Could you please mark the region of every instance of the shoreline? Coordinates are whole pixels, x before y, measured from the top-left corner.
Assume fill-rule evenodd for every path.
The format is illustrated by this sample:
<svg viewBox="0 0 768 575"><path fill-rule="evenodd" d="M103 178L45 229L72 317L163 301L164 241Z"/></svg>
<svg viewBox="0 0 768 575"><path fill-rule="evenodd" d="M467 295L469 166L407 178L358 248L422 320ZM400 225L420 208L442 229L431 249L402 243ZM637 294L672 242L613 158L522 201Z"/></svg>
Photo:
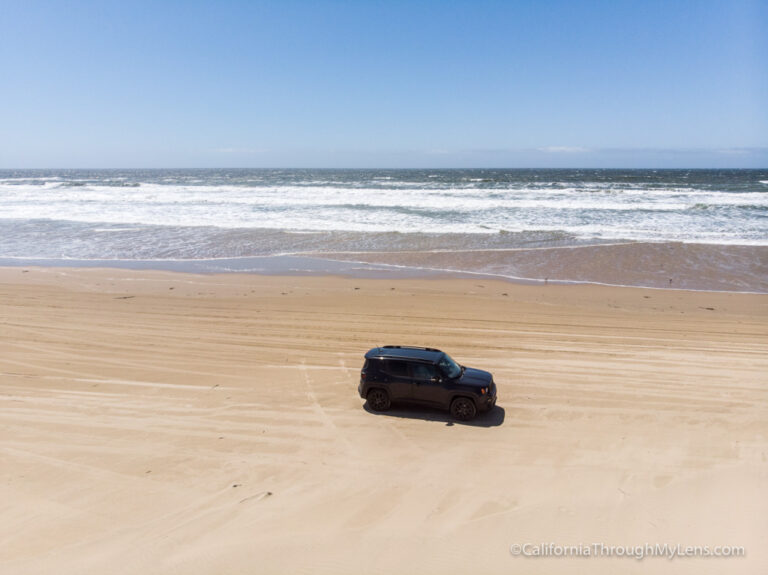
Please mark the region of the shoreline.
<svg viewBox="0 0 768 575"><path fill-rule="evenodd" d="M280 254L217 258L111 259L0 257L0 267L108 268L169 271L206 274L223 273L273 275L298 275L390 279L415 278L485 278L526 285L596 285L710 292L768 294L768 246L630 242L613 243L549 247L449 250L311 251Z"/></svg>

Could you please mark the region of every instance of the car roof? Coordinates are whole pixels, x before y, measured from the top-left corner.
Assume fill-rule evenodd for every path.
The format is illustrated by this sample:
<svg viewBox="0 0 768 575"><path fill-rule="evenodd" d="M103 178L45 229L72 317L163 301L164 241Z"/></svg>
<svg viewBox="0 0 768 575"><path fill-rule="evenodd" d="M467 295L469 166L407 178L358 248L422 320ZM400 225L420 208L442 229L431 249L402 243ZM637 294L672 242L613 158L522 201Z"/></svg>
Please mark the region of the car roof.
<svg viewBox="0 0 768 575"><path fill-rule="evenodd" d="M424 347L402 346L393 346L389 345L387 346L373 348L365 354L365 359L372 359L376 358L385 359L397 359L418 360L433 363L437 363L443 355L442 351L438 349Z"/></svg>

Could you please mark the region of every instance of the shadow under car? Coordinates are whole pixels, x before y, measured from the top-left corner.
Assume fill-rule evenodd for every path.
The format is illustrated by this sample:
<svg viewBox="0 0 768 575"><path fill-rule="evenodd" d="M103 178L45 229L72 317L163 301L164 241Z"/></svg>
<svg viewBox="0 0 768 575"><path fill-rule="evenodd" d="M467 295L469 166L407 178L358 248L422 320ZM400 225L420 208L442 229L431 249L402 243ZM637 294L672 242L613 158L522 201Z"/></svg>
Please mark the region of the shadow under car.
<svg viewBox="0 0 768 575"><path fill-rule="evenodd" d="M391 408L386 411L375 411L368 406L366 401L362 407L369 413L378 416L406 418L411 419L420 419L428 421L444 422L447 426L451 426L455 424L468 426L481 427L494 427L501 426L505 419L505 411L503 407L497 405L485 412L480 412L472 419L468 421L462 421L455 419L443 410L435 408L409 404L394 404Z"/></svg>

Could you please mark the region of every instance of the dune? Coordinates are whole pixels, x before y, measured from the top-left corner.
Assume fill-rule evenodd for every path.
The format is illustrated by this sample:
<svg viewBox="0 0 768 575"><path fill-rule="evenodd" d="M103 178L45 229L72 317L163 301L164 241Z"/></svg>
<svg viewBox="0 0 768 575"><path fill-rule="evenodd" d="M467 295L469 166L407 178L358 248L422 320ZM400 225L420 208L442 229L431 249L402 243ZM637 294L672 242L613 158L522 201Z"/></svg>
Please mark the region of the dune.
<svg viewBox="0 0 768 575"><path fill-rule="evenodd" d="M766 573L768 564L768 296L578 285L519 285L482 279L371 279L247 275L195 275L149 270L0 268L0 563L8 574L435 573ZM453 422L444 412L397 406L385 414L370 413L356 393L363 354L371 347L386 344L422 345L442 348L462 363L492 371L499 389L498 408L468 423ZM620 557L617 551L647 545L742 548L744 557ZM515 544L529 550L587 546L592 555L529 557L510 553Z"/></svg>

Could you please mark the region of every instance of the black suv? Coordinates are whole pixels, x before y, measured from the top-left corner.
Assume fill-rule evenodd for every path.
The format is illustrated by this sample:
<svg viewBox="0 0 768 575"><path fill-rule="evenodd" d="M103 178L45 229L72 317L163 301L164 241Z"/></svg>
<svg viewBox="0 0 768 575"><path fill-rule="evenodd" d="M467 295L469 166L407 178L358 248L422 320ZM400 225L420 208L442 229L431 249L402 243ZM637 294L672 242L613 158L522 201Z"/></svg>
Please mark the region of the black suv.
<svg viewBox="0 0 768 575"><path fill-rule="evenodd" d="M373 411L386 411L394 401L406 401L448 409L454 418L460 420L471 420L477 412L491 409L496 403L496 387L492 375L488 372L459 365L447 354L437 349L420 347L394 346L372 348L365 355L358 391Z"/></svg>

